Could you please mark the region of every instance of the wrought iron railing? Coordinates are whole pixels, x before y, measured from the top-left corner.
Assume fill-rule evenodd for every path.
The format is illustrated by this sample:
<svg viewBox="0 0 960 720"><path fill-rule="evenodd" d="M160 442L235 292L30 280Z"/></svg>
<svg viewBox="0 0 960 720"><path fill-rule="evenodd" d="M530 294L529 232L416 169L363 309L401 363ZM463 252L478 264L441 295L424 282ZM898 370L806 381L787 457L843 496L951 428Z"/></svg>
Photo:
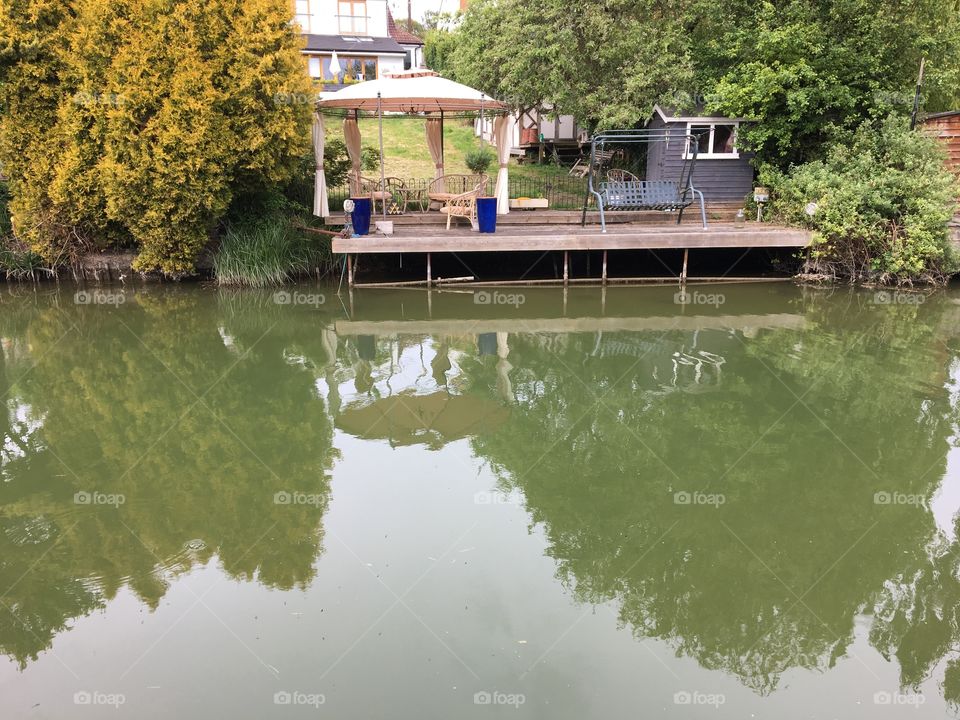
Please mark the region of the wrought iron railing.
<svg viewBox="0 0 960 720"><path fill-rule="evenodd" d="M511 198L546 198L551 209L581 209L587 192L587 178L564 176L542 178L520 177L511 177L509 181L509 194ZM348 186L329 189L328 193L331 211L342 211L343 201L351 195ZM432 179L410 179L404 181L407 189L425 196ZM495 187L495 178L491 178L488 184L487 193L492 195ZM411 211L417 210L416 203L412 203Z"/></svg>

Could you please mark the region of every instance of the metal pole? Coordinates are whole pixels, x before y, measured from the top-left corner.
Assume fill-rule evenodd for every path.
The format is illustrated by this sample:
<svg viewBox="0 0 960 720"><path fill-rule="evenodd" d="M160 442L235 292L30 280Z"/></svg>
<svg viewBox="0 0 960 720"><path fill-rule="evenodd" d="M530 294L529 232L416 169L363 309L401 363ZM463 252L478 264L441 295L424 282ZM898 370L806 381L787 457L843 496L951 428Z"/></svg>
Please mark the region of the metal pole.
<svg viewBox="0 0 960 720"><path fill-rule="evenodd" d="M379 129L380 162L381 176L380 192L383 218L385 222L387 219L386 199L387 193L385 186L384 148L383 121L382 104L380 91L377 95Z"/></svg>
<svg viewBox="0 0 960 720"><path fill-rule="evenodd" d="M911 116L910 129L914 130L916 126L920 100L924 76L925 58L922 58L921 61L919 74L915 94L913 109Z"/></svg>
<svg viewBox="0 0 960 720"><path fill-rule="evenodd" d="M484 145L484 133L485 129L484 116L484 97L485 96L481 95L480 104L480 148L483 149Z"/></svg>
<svg viewBox="0 0 960 720"><path fill-rule="evenodd" d="M681 276L680 280L681 286L685 285L687 279L688 263L688 249L684 249L683 264Z"/></svg>

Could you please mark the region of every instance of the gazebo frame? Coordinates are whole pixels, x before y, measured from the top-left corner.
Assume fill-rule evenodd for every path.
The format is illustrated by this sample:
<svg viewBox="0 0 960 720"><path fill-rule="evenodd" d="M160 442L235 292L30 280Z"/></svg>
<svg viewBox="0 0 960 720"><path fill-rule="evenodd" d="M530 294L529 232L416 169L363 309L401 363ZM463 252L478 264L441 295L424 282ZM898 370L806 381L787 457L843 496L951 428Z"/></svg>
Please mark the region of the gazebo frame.
<svg viewBox="0 0 960 720"><path fill-rule="evenodd" d="M351 119L358 123L364 112L378 119L381 187L385 186L386 174L384 151L383 123L385 114L395 113L439 121L439 158L434 160L437 167L437 177L442 177L445 157L444 137L444 121L452 117L480 117L481 122L486 115L498 115L508 118L509 106L469 87L441 78L436 72L420 70L394 74L381 79L355 84L335 93L323 94L316 104L316 121L322 126L320 114ZM498 195L508 198L506 161L509 157L509 146L505 151L498 146L500 166L498 176ZM317 157L317 185L325 188L325 181L322 177L322 157ZM510 123L497 134L510 144ZM507 200L498 210L501 214L509 210ZM387 216L386 203L381 203L384 220ZM320 209L315 204L315 214L320 215Z"/></svg>

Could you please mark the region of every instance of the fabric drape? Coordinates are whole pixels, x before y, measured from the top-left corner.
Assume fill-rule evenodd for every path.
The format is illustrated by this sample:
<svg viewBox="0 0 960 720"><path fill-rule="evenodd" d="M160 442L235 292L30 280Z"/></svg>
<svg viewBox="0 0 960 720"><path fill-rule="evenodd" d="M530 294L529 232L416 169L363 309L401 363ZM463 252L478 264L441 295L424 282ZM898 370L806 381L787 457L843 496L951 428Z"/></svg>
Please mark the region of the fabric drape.
<svg viewBox="0 0 960 720"><path fill-rule="evenodd" d="M359 127L356 118L350 117L344 119L343 124L343 130L344 138L351 164L350 188L352 196L356 196L360 193L361 179L361 137Z"/></svg>
<svg viewBox="0 0 960 720"><path fill-rule="evenodd" d="M499 164L495 193L497 200L497 215L504 215L509 213L509 180L508 165L512 143L513 125L513 118L508 114L497 117L494 127L494 136Z"/></svg>
<svg viewBox="0 0 960 720"><path fill-rule="evenodd" d="M443 123L441 119L431 118L426 121L426 140L430 154L435 166L435 178L438 179L442 178L444 174L443 153L443 140L442 136L443 128ZM441 192L445 192L442 181L435 186L436 191Z"/></svg>
<svg viewBox="0 0 960 720"><path fill-rule="evenodd" d="M324 167L325 135L325 125L321 113L315 113L313 122L312 135L314 149L316 170L315 179L315 188L313 214L318 217L325 218L330 216L328 196Z"/></svg>

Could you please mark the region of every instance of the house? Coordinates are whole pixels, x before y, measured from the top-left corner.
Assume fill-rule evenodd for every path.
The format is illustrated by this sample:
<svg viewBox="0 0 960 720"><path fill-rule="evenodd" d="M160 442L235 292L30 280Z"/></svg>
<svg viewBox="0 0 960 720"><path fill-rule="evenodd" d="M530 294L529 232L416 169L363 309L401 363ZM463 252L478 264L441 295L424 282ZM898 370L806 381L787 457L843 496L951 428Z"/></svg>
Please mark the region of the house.
<svg viewBox="0 0 960 720"><path fill-rule="evenodd" d="M521 156L531 153L550 152L555 150L563 157L579 156L581 150L590 140L588 131L577 123L576 119L571 115L551 115L553 108L549 104L539 108L530 108L512 113L514 121L511 154ZM493 144L493 120L487 119L482 123L476 121L476 134Z"/></svg>
<svg viewBox="0 0 960 720"><path fill-rule="evenodd" d="M924 118L921 123L924 128L940 139L946 148L948 155L948 166L960 172L960 109L955 111L943 112L929 115Z"/></svg>
<svg viewBox="0 0 960 720"><path fill-rule="evenodd" d="M387 11L388 34L407 52L404 69L414 69L427 66L424 59L424 41L408 29L398 26L388 6Z"/></svg>
<svg viewBox="0 0 960 720"><path fill-rule="evenodd" d="M646 124L649 129L662 129L671 136L677 134L677 141L651 143L646 162L646 180L679 180L685 161L690 159L689 149L683 137L690 135L698 138L698 152L693 178L696 189L702 192L707 202L742 201L753 189L754 172L751 162L753 155L737 148L737 132L746 119L698 114L684 114L656 105L652 119Z"/></svg>
<svg viewBox="0 0 960 720"><path fill-rule="evenodd" d="M388 0L295 0L295 19L303 31L306 43L302 52L306 58L309 76L326 91L334 91L353 83L380 78L391 72L399 72L417 63L412 50L417 44L411 41L415 36L403 33L404 44L391 36ZM422 59L422 42L418 55Z"/></svg>

